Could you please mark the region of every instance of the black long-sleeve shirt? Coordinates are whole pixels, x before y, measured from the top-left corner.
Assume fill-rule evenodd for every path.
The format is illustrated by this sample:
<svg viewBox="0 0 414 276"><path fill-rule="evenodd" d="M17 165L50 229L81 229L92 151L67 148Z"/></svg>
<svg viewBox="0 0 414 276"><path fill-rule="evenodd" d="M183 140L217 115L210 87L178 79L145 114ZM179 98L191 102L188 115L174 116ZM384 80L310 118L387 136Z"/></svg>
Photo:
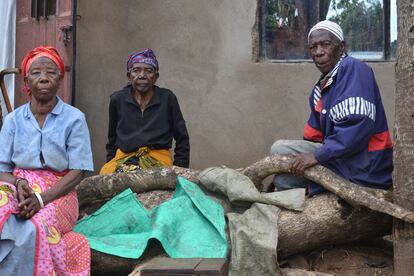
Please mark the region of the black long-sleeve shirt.
<svg viewBox="0 0 414 276"><path fill-rule="evenodd" d="M111 160L115 155L118 148L127 153L136 151L139 147L147 146L154 149L171 149L173 137L175 142L174 166L189 167L189 156L190 150L189 137L184 119L181 112L176 96L169 90L155 86L154 94L143 113L132 94L132 87L130 86L119 91L115 92L110 96L109 115L108 142L106 146L107 154L107 161Z"/></svg>

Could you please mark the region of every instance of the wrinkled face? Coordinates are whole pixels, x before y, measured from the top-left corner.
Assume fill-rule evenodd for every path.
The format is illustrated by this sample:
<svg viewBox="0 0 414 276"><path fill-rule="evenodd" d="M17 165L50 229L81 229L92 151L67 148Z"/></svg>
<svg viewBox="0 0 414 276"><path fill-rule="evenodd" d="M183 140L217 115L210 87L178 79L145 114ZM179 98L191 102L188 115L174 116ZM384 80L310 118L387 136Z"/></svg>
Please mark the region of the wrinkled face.
<svg viewBox="0 0 414 276"><path fill-rule="evenodd" d="M327 74L334 67L339 60L345 49L345 44L342 42L327 30L316 30L311 33L309 40L309 48L311 56L316 66L322 74Z"/></svg>
<svg viewBox="0 0 414 276"><path fill-rule="evenodd" d="M46 57L40 57L34 61L28 71L27 75L24 79L25 83L30 90L33 98L40 102L47 102L53 99L56 95L58 91L62 78L58 69L55 63L50 59Z"/></svg>
<svg viewBox="0 0 414 276"><path fill-rule="evenodd" d="M145 94L152 90L160 74L150 65L143 63L134 63L131 69L127 74L127 76L133 87L135 91Z"/></svg>

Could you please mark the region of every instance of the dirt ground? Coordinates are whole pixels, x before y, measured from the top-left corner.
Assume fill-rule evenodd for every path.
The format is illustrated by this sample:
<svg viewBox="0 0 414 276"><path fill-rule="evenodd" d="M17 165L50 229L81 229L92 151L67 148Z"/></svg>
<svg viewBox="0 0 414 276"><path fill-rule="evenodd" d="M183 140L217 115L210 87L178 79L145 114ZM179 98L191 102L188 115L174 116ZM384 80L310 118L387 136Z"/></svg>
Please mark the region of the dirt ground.
<svg viewBox="0 0 414 276"><path fill-rule="evenodd" d="M373 246L355 245L344 245L342 246L332 247L313 251L307 254L297 255L290 258L280 263L281 267L299 268L307 270L327 273L340 276L393 276L393 256L392 251L387 249Z"/></svg>

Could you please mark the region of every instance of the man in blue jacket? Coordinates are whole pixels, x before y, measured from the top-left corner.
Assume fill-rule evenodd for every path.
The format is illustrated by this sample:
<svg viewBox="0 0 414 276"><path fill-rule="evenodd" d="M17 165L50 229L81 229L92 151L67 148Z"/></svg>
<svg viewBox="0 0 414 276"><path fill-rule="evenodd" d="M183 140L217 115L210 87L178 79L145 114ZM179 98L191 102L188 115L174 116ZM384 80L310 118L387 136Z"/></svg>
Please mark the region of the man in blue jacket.
<svg viewBox="0 0 414 276"><path fill-rule="evenodd" d="M304 141L280 140L274 143L271 150L272 154L293 154L295 158L291 166L291 175L277 175L273 182L277 190L281 190L300 187L308 187L310 196L322 191L321 187L302 178L305 170L317 164L321 164L339 175L352 182L366 187L386 189L392 185L392 144L378 86L371 68L364 63L347 55L345 51L345 44L342 30L340 26L333 22L326 20L318 23L309 31L308 40L311 56L316 66L322 74L312 91L309 101L311 112L310 117L304 128Z"/></svg>

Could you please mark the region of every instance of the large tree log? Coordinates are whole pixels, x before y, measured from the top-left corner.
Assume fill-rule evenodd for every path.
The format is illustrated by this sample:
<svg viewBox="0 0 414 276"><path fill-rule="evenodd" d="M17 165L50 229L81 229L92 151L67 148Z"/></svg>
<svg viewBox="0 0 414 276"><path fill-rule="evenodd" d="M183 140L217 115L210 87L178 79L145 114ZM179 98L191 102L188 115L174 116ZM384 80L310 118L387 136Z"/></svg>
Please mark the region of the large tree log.
<svg viewBox="0 0 414 276"><path fill-rule="evenodd" d="M333 194L324 194L312 198L306 201L305 207L303 212L297 212L286 210L282 210L279 216L278 227L279 234L278 253L279 260L294 254L314 249L326 245L346 243L373 237L383 236L391 233L392 221L392 217L377 212L373 212L365 208L355 209ZM127 259L109 255L92 250L92 275L105 273L124 272L132 271L133 267L138 264L142 264L149 260L153 257L166 255L158 243L154 243L147 248L143 257L137 260ZM166 200L165 192L159 191L152 191L138 195L144 206L149 208Z"/></svg>
<svg viewBox="0 0 414 276"><path fill-rule="evenodd" d="M279 216L278 226L279 232L278 253L278 257L283 258L298 253L328 245L341 244L366 239L372 237L377 237L386 235L391 233L392 225L392 217L378 212L374 212L366 208L355 209L344 201L333 194L327 193L306 200L305 207L303 212L297 212L286 210L282 210Z"/></svg>

